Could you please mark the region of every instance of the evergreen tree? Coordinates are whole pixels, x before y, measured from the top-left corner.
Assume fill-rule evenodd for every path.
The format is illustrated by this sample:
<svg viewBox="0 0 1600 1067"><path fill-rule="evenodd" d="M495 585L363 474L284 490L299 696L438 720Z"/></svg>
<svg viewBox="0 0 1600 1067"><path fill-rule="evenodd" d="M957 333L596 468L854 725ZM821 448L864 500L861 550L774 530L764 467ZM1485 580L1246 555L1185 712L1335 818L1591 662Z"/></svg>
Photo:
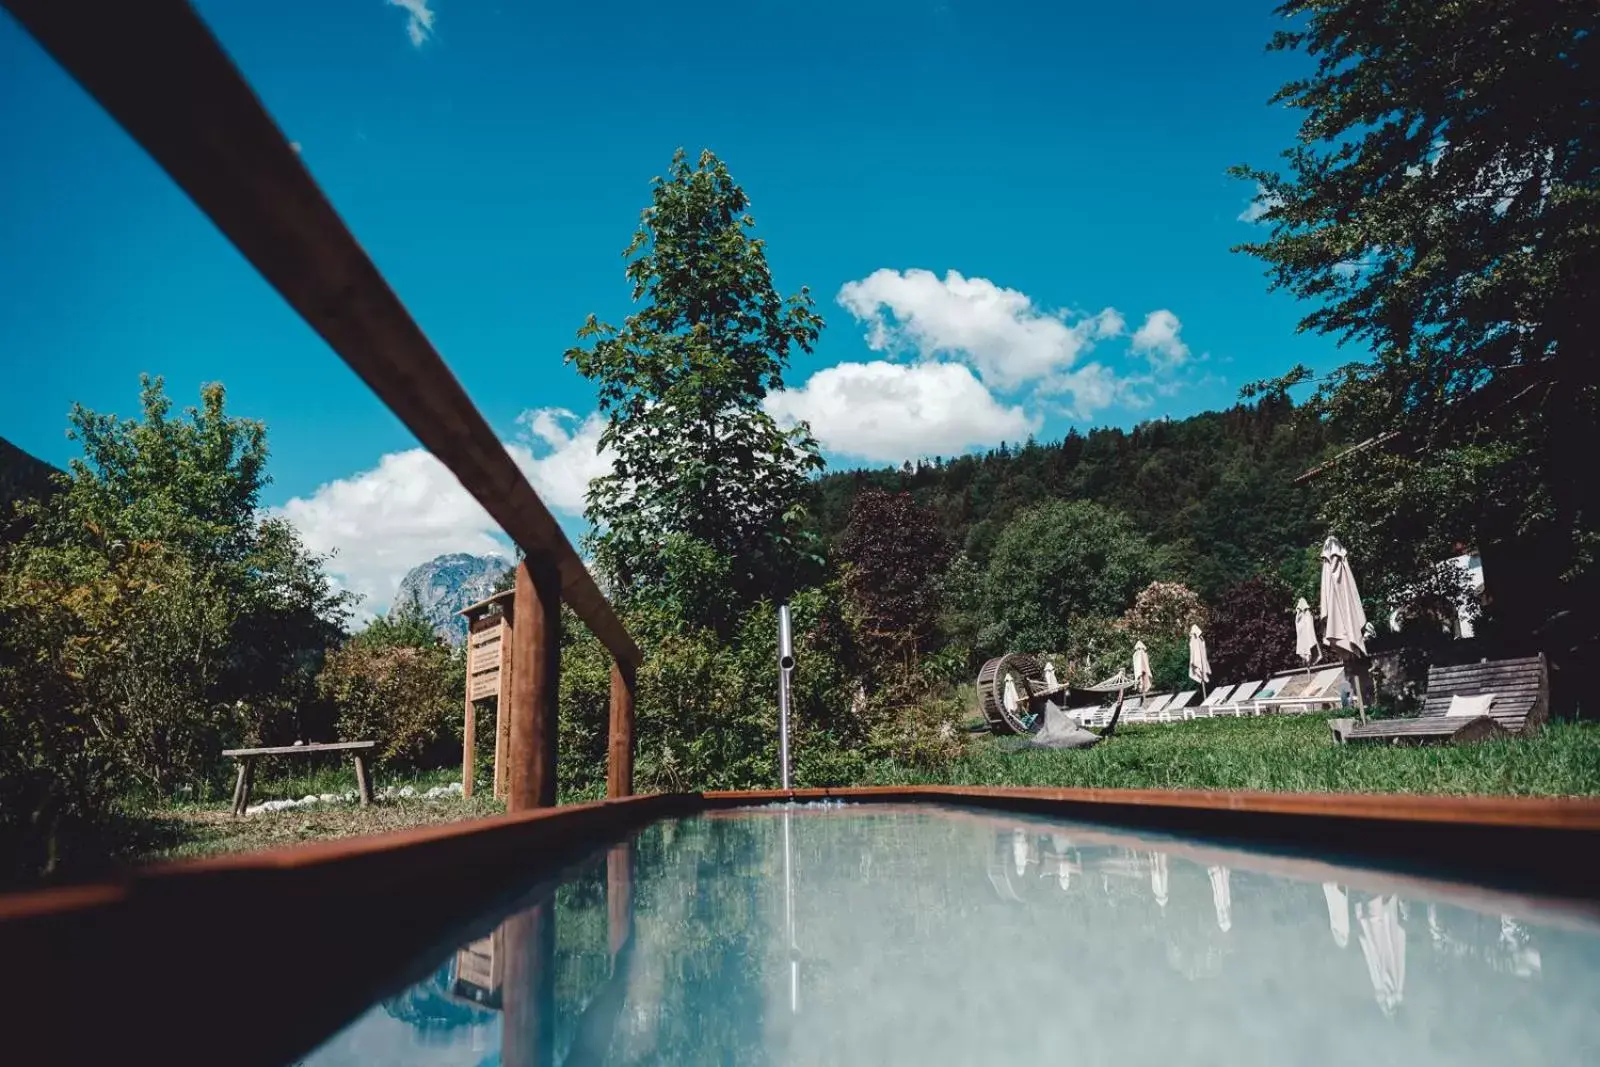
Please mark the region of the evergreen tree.
<svg viewBox="0 0 1600 1067"><path fill-rule="evenodd" d="M1317 64L1310 75L1282 87L1273 100L1301 112L1302 128L1280 171L1236 167L1235 174L1259 183L1258 211L1271 236L1242 248L1268 263L1271 283L1311 302L1301 326L1358 343L1372 352L1325 381L1314 405L1351 441L1377 437L1376 445L1345 457L1326 477L1326 517L1364 563L1363 578L1380 594L1404 588L1467 540L1482 548L1493 616L1523 639L1563 611L1592 637L1600 626L1585 605L1600 586L1600 487L1586 463L1600 404L1595 354L1600 290L1600 11L1591 0L1390 0L1290 0L1278 10L1292 25L1273 37L1272 50L1301 50ZM1306 379L1302 368L1270 388Z"/></svg>

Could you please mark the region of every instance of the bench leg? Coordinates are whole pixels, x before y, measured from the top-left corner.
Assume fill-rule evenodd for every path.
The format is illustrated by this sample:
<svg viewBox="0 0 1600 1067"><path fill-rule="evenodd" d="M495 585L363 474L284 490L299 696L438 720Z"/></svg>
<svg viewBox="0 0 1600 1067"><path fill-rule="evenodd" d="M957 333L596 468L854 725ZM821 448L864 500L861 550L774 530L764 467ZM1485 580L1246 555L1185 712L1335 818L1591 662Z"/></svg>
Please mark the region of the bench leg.
<svg viewBox="0 0 1600 1067"><path fill-rule="evenodd" d="M354 758L360 805L365 808L372 803L371 786L364 756L357 754Z"/></svg>
<svg viewBox="0 0 1600 1067"><path fill-rule="evenodd" d="M241 816L245 814L247 809L253 784L253 774L254 762L253 758L247 757L241 759L235 793L235 816Z"/></svg>
<svg viewBox="0 0 1600 1067"><path fill-rule="evenodd" d="M241 801L244 793L246 761L241 760L238 765L235 788L232 799L232 816L237 817L242 814L243 808Z"/></svg>

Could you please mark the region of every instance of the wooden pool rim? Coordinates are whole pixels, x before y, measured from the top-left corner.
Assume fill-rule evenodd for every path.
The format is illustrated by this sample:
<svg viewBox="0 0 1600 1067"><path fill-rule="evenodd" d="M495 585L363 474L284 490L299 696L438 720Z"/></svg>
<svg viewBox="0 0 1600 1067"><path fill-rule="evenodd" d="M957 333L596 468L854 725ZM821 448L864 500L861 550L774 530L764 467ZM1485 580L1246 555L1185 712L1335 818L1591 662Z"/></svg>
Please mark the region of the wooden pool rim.
<svg viewBox="0 0 1600 1067"><path fill-rule="evenodd" d="M510 902L505 886L549 885L565 868L657 820L779 803L829 801L874 805L953 806L984 817L1039 816L1094 824L1085 840L1111 844L1137 832L1140 847L1159 847L1188 858L1316 881L1338 868L1343 883L1461 897L1466 906L1517 912L1539 907L1557 916L1600 916L1600 800L1469 798L925 786L647 795L396 832L139 868L114 879L0 896L0 957L12 962L7 1003L24 1051L33 1046L50 1062L76 1062L148 1051L168 1062L215 1062L219 1052L246 1063L284 1063L306 1052L425 960L449 952L474 920ZM1174 835L1184 841L1152 841L1149 835Z"/></svg>

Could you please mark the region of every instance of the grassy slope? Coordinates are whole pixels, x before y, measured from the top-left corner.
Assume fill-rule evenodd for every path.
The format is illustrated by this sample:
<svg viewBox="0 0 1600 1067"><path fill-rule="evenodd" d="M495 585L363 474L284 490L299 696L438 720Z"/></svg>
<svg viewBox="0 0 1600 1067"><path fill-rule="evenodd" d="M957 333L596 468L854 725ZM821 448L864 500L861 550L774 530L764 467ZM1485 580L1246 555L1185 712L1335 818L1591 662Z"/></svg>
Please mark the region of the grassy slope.
<svg viewBox="0 0 1600 1067"><path fill-rule="evenodd" d="M1204 719L1181 723L1120 727L1116 737L1088 751L1014 750L1014 742L984 738L975 742L968 754L946 769L933 773L899 770L882 774L874 784L970 784L1032 786L1421 793L1559 796L1600 794L1600 724L1551 723L1539 737L1463 746L1396 747L1381 745L1335 745L1323 716L1286 716L1262 718Z"/></svg>

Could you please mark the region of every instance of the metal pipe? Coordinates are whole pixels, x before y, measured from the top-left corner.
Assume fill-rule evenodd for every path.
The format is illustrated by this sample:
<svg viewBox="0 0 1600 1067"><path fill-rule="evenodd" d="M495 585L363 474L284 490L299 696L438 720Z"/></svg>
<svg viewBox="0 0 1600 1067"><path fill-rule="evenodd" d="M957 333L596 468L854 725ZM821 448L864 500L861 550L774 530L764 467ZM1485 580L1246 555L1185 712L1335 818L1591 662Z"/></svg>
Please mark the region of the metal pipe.
<svg viewBox="0 0 1600 1067"><path fill-rule="evenodd" d="M785 791L790 789L789 722L790 714L790 678L795 663L792 645L790 611L786 604L779 607L778 622L780 739L781 786Z"/></svg>

